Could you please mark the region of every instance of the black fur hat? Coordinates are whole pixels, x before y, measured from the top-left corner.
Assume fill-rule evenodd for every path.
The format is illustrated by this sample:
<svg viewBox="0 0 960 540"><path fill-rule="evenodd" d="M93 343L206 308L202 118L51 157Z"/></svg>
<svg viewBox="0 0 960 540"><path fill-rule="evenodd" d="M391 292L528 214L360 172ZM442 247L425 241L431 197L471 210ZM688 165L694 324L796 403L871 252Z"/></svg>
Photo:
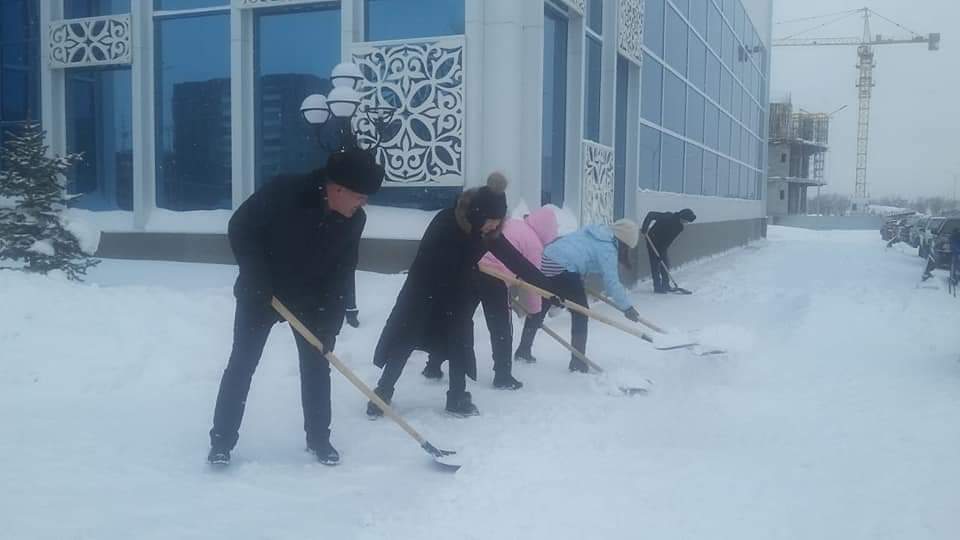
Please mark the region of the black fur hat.
<svg viewBox="0 0 960 540"><path fill-rule="evenodd" d="M481 224L488 219L504 219L507 212L506 190L508 182L503 173L495 172L488 177L486 185L478 189L471 199L469 213L471 224Z"/></svg>
<svg viewBox="0 0 960 540"><path fill-rule="evenodd" d="M697 217L695 213L689 208L685 208L676 213L677 216L685 221L690 222L694 222Z"/></svg>
<svg viewBox="0 0 960 540"><path fill-rule="evenodd" d="M335 153L329 156L326 166L327 179L352 191L367 195L372 195L380 189L384 178L384 168L378 164L372 154L357 148Z"/></svg>

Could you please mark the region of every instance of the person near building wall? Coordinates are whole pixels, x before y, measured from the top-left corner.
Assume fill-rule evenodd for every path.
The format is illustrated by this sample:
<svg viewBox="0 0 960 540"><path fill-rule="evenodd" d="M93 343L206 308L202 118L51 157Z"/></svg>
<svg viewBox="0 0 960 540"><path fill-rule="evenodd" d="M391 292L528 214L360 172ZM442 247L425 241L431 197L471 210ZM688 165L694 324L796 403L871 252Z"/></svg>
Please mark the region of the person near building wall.
<svg viewBox="0 0 960 540"><path fill-rule="evenodd" d="M490 336L495 373L493 382L494 388L516 390L524 385L512 375L512 322L508 287L497 278L474 269L474 282L476 289L476 302L482 304L485 319ZM551 208L540 208L523 217L505 221L502 234L526 259L536 266L540 266L545 246L557 238L558 226L556 214ZM541 297L532 292L523 290L519 298L525 313L535 314L541 311ZM426 378L437 379L442 378L442 357L431 355L422 373ZM478 264L488 266L503 274L512 275L508 268L492 253L487 252Z"/></svg>
<svg viewBox="0 0 960 540"><path fill-rule="evenodd" d="M668 252L669 247L684 229L684 225L691 223L696 220L696 215L691 209L686 208L676 212L661 212L651 211L646 215L641 228L641 234L646 237L648 254L651 267L651 274L655 293L661 294L669 292L673 288L668 272L670 266Z"/></svg>
<svg viewBox="0 0 960 540"><path fill-rule="evenodd" d="M397 382L413 350L422 350L449 362L449 388L446 401L446 411L457 416L469 416L479 414L470 393L466 391L466 377L476 380L476 359L474 350L473 315L477 307L475 277L478 261L489 251L522 279L547 289L551 286L541 272L532 264L502 235L503 221L507 212L506 191L507 180L501 173L493 173L485 186L464 191L453 207L441 211L434 217L424 234L413 262L378 342L374 356L374 364L383 369L375 391L386 403L391 403ZM368 417L377 418L384 412L371 401L367 408Z"/></svg>
<svg viewBox="0 0 960 540"><path fill-rule="evenodd" d="M278 317L270 302L275 296L317 335L328 351L332 351L345 315L347 298L353 294L353 279L357 264L359 244L366 218L363 209L369 195L379 191L385 172L371 154L358 150L333 153L324 168L308 174L277 177L249 197L234 213L229 222L228 238L240 271L233 290L236 300L233 348L221 380L210 436L211 449L207 459L211 464L226 465L236 444L251 381L269 334ZM306 447L322 464L333 465L339 463L339 454L330 443L330 368L325 356L294 331L299 357Z"/></svg>
<svg viewBox="0 0 960 540"><path fill-rule="evenodd" d="M633 220L621 219L611 225L590 225L578 231L562 237L547 245L544 251L541 269L551 282L550 290L558 295L582 306L589 305L584 283L584 276L591 273L601 275L606 293L627 318L635 322L640 320L619 277L619 264L629 267L629 250L635 248L639 241L639 227ZM547 305L540 312L526 319L516 354L517 358L533 361L532 348L534 338L548 311ZM586 354L588 318L579 312L571 312L571 343L580 353ZM568 367L571 372L588 372L588 365L573 354Z"/></svg>

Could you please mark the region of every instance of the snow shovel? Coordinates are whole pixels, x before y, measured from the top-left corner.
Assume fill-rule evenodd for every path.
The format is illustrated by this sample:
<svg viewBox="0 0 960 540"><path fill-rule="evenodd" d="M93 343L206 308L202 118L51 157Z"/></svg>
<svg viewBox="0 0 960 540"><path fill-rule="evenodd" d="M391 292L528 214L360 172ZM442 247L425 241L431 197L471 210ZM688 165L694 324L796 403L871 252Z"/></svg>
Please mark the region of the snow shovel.
<svg viewBox="0 0 960 540"><path fill-rule="evenodd" d="M291 312L274 296L271 303L274 309L306 340L323 353L326 359L362 393L405 431L409 435L418 442L423 449L445 470L454 471L458 470L462 465L455 463L454 451L443 450L434 446L421 435L353 373L332 351L324 353L324 347L321 341Z"/></svg>
<svg viewBox="0 0 960 540"><path fill-rule="evenodd" d="M629 325L615 319L568 300L563 300L562 305L568 309L582 314L616 328L650 343L658 350L669 350L693 347L696 342L656 343L653 337L634 326ZM483 265L479 265L480 271L486 274L499 279L508 285L512 285L525 288L548 300L555 298L554 294L526 282L518 278L507 275Z"/></svg>
<svg viewBox="0 0 960 540"><path fill-rule="evenodd" d="M592 370L600 374L604 374L605 370L600 366L591 360L584 354L574 347L556 332L541 322L540 328L546 333L588 366ZM618 389L628 396L648 393L649 388L641 386L630 386L618 385ZM516 310L525 316L530 316L530 314L517 300L512 298L511 300Z"/></svg>
<svg viewBox="0 0 960 540"><path fill-rule="evenodd" d="M669 270L666 264L651 240L645 233L643 236L646 240L647 243L658 259L659 264L661 265L668 277L672 285L671 291L678 294L689 295L694 294L690 290L680 287L675 280Z"/></svg>
<svg viewBox="0 0 960 540"><path fill-rule="evenodd" d="M669 343L692 343L689 349L696 354L703 356L705 355L722 354L726 352L724 349L705 346L697 342L690 337L683 333L673 332L669 332L661 327L648 320L641 317L637 321L650 328L659 334L656 341L665 345ZM588 293L596 298L613 307L618 307L607 296L592 289L588 289Z"/></svg>

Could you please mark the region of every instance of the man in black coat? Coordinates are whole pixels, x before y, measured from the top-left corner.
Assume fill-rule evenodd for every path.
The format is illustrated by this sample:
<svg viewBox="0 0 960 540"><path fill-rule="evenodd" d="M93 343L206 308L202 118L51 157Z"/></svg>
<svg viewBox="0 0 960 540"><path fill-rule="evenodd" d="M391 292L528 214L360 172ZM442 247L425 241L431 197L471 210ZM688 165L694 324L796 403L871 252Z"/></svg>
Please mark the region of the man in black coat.
<svg viewBox="0 0 960 540"><path fill-rule="evenodd" d="M641 226L641 233L647 237L647 248L651 269L654 292L661 294L669 292L672 288L668 272L669 264L668 251L670 246L684 228L684 224L690 223L696 220L696 215L691 209L687 208L676 212L658 212L652 211L647 214Z"/></svg>
<svg viewBox="0 0 960 540"><path fill-rule="evenodd" d="M359 243L366 217L362 209L368 197L380 188L384 172L371 155L360 150L332 153L325 168L303 175L278 176L252 195L236 211L229 222L228 235L240 271L233 290L237 301L232 352L222 378L210 433L211 449L207 460L212 464L226 465L238 438L238 433L252 377L271 329L279 317L270 304L274 295L318 336L328 350L333 350L353 290ZM307 447L321 463L332 465L339 462L339 455L330 443L330 367L324 355L294 331L299 354L302 400Z"/></svg>
<svg viewBox="0 0 960 540"><path fill-rule="evenodd" d="M478 303L474 272L481 257L489 251L522 279L548 290L553 287L545 277L500 234L507 207L505 192L507 181L500 173L493 173L484 187L468 190L461 194L455 206L439 212L430 223L420 243L417 254L382 333L375 352L374 363L383 370L375 391L385 402L390 403L397 382L413 349L426 351L440 361L449 360L449 388L445 410L457 416L477 415L478 411L466 389L466 377L476 380L476 357L474 352L473 315ZM372 402L367 407L368 416L377 417L384 413Z"/></svg>

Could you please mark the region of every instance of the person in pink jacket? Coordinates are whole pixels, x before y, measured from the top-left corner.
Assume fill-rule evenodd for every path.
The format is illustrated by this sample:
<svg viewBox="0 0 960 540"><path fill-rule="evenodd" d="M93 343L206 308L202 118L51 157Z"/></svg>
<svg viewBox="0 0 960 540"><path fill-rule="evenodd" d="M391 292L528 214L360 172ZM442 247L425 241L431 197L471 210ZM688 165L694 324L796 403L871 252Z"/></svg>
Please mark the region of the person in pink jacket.
<svg viewBox="0 0 960 540"><path fill-rule="evenodd" d="M498 279L474 270L475 302L482 304L484 314L491 340L495 374L493 383L495 388L516 390L524 385L512 376L512 326L509 295L506 285ZM545 246L554 240L558 233L558 224L555 212L549 208L540 208L520 219L510 219L504 224L503 235L526 259L539 268ZM542 310L541 298L535 294L524 291L521 301L526 312L534 315ZM422 373L427 378L442 378L441 366L443 359L432 355ZM478 262L502 273L513 275L492 253L488 253Z"/></svg>

